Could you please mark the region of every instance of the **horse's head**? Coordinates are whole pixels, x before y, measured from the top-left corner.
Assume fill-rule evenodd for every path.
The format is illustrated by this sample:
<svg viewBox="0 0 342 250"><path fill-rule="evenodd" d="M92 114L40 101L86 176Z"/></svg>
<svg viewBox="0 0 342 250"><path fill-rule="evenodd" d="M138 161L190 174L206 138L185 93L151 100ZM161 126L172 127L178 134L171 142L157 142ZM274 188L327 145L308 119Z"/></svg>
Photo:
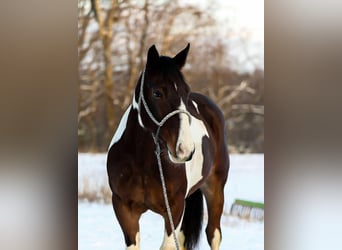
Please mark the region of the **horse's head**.
<svg viewBox="0 0 342 250"><path fill-rule="evenodd" d="M180 70L184 66L190 45L188 44L186 48L179 52L176 56L172 58L164 56L160 56L155 46L150 47L147 58L146 68L140 79L135 91L135 97L134 101L139 110L139 124L151 132L155 133L158 128L158 122L160 122L168 115L175 111L184 111L171 116L160 128L159 138L166 143L170 160L176 163L182 163L191 159L195 149L190 130L190 117L187 111L188 100L190 91L189 87L186 83ZM145 99L145 105L142 100L140 100Z"/></svg>

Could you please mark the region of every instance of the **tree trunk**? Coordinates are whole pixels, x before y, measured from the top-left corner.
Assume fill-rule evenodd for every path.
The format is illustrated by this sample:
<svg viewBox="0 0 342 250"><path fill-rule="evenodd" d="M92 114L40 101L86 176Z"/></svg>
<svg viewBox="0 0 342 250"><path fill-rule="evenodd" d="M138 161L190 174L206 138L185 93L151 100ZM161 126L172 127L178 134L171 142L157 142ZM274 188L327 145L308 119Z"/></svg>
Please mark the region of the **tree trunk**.
<svg viewBox="0 0 342 250"><path fill-rule="evenodd" d="M113 67L111 58L112 56L112 51L111 46L113 38L113 21L114 13L116 9L117 5L117 1L113 0L111 5L111 9L108 12L104 22L100 6L100 0L95 0L95 8L97 15L97 19L99 26L99 32L101 40L102 40L105 66L105 75L104 86L106 101L105 107L106 111L107 121L107 127L105 135L105 140L109 143L111 139L113 133L115 121L114 113L113 96L114 87L113 76Z"/></svg>

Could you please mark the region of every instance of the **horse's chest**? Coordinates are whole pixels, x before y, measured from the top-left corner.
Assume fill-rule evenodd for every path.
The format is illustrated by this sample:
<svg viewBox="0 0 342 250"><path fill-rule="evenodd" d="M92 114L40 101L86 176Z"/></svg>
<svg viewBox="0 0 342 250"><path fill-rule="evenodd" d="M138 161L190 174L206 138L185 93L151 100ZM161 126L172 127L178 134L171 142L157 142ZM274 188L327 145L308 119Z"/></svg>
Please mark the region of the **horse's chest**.
<svg viewBox="0 0 342 250"><path fill-rule="evenodd" d="M164 201L160 176L156 162L150 164L139 162L133 160L125 161L116 160L116 164L112 169L111 175L113 191L123 200L136 203L146 207L154 211L159 212L163 211L164 207ZM180 169L164 162L163 166L164 170L164 177L166 181L166 188L168 192L169 199L172 200L178 195L185 196L186 188L186 181L184 169ZM131 159L137 158L132 155Z"/></svg>
<svg viewBox="0 0 342 250"><path fill-rule="evenodd" d="M144 179L144 189L145 195L144 204L150 209L158 213L165 211L165 204L163 195L162 186L161 182L159 178L152 178L148 177ZM170 204L174 204L178 197L182 199L185 197L186 183L184 176L184 174L180 174L172 180L168 179L168 177L164 176L166 179L166 188Z"/></svg>

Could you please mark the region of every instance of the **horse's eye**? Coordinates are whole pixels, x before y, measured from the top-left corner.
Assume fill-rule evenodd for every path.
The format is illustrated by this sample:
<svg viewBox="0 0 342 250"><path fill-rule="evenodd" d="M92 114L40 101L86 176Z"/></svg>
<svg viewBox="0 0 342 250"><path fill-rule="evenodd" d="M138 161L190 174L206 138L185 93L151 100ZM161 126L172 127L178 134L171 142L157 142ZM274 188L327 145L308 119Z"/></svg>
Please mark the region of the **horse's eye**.
<svg viewBox="0 0 342 250"><path fill-rule="evenodd" d="M153 93L153 97L156 98L162 98L163 96L162 92L158 90L154 90Z"/></svg>

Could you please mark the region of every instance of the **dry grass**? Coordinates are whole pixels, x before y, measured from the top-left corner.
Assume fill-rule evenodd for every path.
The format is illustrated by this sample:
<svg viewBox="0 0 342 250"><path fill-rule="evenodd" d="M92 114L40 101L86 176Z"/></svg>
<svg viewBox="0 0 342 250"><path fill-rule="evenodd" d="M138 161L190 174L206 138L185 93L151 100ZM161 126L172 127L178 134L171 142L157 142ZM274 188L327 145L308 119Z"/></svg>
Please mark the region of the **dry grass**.
<svg viewBox="0 0 342 250"><path fill-rule="evenodd" d="M250 221L264 221L264 209L262 208L246 206L238 204L233 204L231 208L230 215L239 217L240 219L244 219Z"/></svg>
<svg viewBox="0 0 342 250"><path fill-rule="evenodd" d="M89 177L83 177L82 182L82 187L79 187L78 192L78 199L82 201L95 202L102 202L107 204L111 203L111 191L109 187L107 182L102 181L95 184L89 180Z"/></svg>

